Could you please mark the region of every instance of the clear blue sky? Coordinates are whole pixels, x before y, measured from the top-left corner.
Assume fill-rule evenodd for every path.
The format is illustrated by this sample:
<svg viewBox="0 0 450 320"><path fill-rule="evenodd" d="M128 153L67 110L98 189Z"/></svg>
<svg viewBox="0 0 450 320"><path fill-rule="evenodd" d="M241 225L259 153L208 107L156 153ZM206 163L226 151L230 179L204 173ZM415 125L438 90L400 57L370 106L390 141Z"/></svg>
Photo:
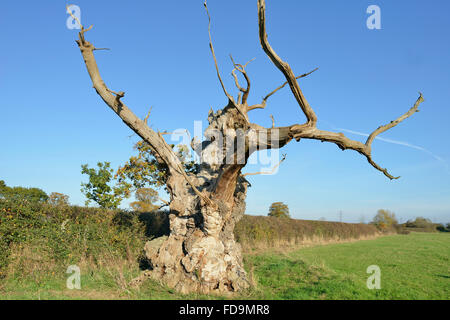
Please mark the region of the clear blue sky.
<svg viewBox="0 0 450 320"><path fill-rule="evenodd" d="M335 127L366 134L409 110L422 90L426 100L419 113L380 137L404 143L397 144L376 140L373 146L373 158L402 179L392 182L370 166L364 158L352 151L341 152L335 145L311 141L292 142L282 152L289 155L276 175L250 177L247 214L266 214L271 202L282 201L289 205L294 218L337 220L342 209L344 221L357 222L364 216L367 222L379 208L391 209L404 221L419 215L443 222L450 222L450 128L449 124L450 112L450 4L449 0L419 1L396 0L298 1L267 0L268 37L277 52L299 74L321 67L318 71L301 81L302 89L318 115L320 128L332 131ZM82 204L80 164L87 163L93 166L98 161L111 161L115 168L129 158L137 138L100 99L93 90L75 40L77 32L66 28L65 1L18 1L0 2L0 30L3 48L0 52L0 136L0 176L8 185L37 186L49 193L55 191L68 194L73 204ZM95 25L86 37L98 47L109 47L112 51L97 51L96 56L103 76L110 89L126 91L125 103L138 115L144 117L149 107L154 106L150 121L154 129L170 131L181 127L193 131L194 120L206 120L208 110L222 108L226 101L218 83L208 45L207 18L201 1L97 1L77 0L83 25ZM223 78L229 90L234 90L229 53L241 63L256 58L248 67L253 87L249 102L254 103L285 80L263 53L258 40L256 1L209 0L213 38ZM270 114L274 115L278 126L304 122L304 116L287 88L272 98L266 109L251 112L251 121L270 127ZM370 30L366 28L367 7L373 3L381 8L382 30ZM365 137L346 132L349 137L365 141Z"/></svg>

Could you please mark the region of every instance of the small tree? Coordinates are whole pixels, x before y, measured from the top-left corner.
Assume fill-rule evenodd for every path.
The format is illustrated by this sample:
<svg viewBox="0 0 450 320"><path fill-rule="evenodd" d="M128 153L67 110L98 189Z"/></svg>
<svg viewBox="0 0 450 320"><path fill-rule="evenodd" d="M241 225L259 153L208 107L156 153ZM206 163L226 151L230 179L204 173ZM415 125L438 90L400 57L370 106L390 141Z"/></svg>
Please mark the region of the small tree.
<svg viewBox="0 0 450 320"><path fill-rule="evenodd" d="M69 206L69 196L61 193L56 192L52 192L49 197L48 202L51 205L59 207L62 206Z"/></svg>
<svg viewBox="0 0 450 320"><path fill-rule="evenodd" d="M371 223L372 224L383 230L397 224L398 222L396 218L394 213L388 210L383 209L379 209L377 213L373 219Z"/></svg>
<svg viewBox="0 0 450 320"><path fill-rule="evenodd" d="M275 202L270 206L268 216L274 217L289 218L290 218L289 209L287 205L281 202Z"/></svg>
<svg viewBox="0 0 450 320"><path fill-rule="evenodd" d="M141 188L136 191L135 196L137 200L137 201L131 203L130 206L133 210L141 212L151 212L156 210L159 206L154 203L158 201L158 192L155 190L151 188Z"/></svg>
<svg viewBox="0 0 450 320"><path fill-rule="evenodd" d="M82 174L87 174L89 177L89 182L80 184L82 187L81 192L85 195L87 199L85 203L87 207L91 201L96 202L100 207L108 209L117 209L124 197L129 197L129 193L122 187L112 186L110 185L113 179L113 170L110 166L110 162L97 162L98 170L94 168L88 168L87 164L81 166L82 168Z"/></svg>
<svg viewBox="0 0 450 320"><path fill-rule="evenodd" d="M166 186L168 174L168 168L166 164L158 162L153 153L150 145L142 140L133 145L138 154L135 156L131 156L129 160L123 165L119 167L114 177L118 180L119 185L130 192L144 188L151 187L160 188ZM197 172L197 167L192 159L189 159L189 152L186 145L178 145L176 148L174 145L170 145L177 157L181 162L182 167L187 174Z"/></svg>

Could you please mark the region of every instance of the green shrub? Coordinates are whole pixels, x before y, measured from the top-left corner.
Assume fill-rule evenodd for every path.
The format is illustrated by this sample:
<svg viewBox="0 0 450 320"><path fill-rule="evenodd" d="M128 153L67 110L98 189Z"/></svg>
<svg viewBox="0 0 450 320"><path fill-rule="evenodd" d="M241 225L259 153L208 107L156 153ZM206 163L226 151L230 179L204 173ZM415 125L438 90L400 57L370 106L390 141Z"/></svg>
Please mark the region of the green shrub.
<svg viewBox="0 0 450 320"><path fill-rule="evenodd" d="M15 255L20 256L20 250L37 247L38 255L42 253L56 266L65 267L71 264L77 264L81 261L91 261L95 264L98 260L107 257L112 257L137 260L140 255L146 239L145 234L145 225L139 218L139 214L125 212L73 206L57 207L48 204L23 201L13 201L0 199L0 276L6 276L11 258L12 251L16 249ZM46 264L50 261L42 261Z"/></svg>
<svg viewBox="0 0 450 320"><path fill-rule="evenodd" d="M356 239L368 236L376 235L378 232L376 227L372 225L344 223L321 221L314 221L291 219L287 218L281 219L274 217L267 217L246 215L236 224L235 231L235 239L244 246L249 248L259 244L267 246L275 246L279 243L300 243L305 240L310 240L317 237L327 240L335 240Z"/></svg>
<svg viewBox="0 0 450 320"><path fill-rule="evenodd" d="M413 231L420 232L435 232L439 230L437 230L438 224L435 224L429 219L421 217L418 217L414 220L410 220L405 223L405 227L408 228Z"/></svg>
<svg viewBox="0 0 450 320"><path fill-rule="evenodd" d="M450 225L450 224L447 224L447 227L442 224L438 224L436 227L436 229L440 232L450 232L450 228L448 228Z"/></svg>

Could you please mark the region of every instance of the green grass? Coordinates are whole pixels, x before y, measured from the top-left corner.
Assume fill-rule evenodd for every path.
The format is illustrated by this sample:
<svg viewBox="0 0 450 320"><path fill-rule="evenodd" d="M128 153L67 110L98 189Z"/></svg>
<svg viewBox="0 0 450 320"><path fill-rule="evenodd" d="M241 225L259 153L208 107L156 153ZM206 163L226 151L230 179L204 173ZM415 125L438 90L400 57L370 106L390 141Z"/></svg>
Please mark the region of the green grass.
<svg viewBox="0 0 450 320"><path fill-rule="evenodd" d="M373 240L308 248L284 255L267 254L263 255L246 257L247 264L252 265L258 282L257 290L257 298L274 299L450 299L450 235L443 233L413 233L409 235L397 235L384 237ZM367 278L371 276L365 272L370 265L378 265L381 270L381 290L369 290L366 285Z"/></svg>
<svg viewBox="0 0 450 320"><path fill-rule="evenodd" d="M286 253L268 253L245 256L245 263L250 275L256 283L256 287L234 298L241 299L450 299L450 233L413 233L409 235L398 235L382 237L375 240L371 240L306 248ZM216 299L225 297L218 297L194 295L182 295L151 281L146 281L137 291L120 285L120 276L127 280L139 275L139 269L126 264L124 268L111 270L100 267L81 274L82 290L69 290L65 288L66 275L64 270L56 274L46 274L23 277L19 274L0 282L0 299ZM381 290L369 290L366 286L368 275L365 270L371 265L378 265L381 270Z"/></svg>

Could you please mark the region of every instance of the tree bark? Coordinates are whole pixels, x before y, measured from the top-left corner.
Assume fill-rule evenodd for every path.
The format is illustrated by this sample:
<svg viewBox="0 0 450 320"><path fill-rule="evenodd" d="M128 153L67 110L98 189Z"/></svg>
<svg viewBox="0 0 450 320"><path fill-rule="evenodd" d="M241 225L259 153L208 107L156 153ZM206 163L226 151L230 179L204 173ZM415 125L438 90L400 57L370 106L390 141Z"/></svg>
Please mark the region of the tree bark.
<svg viewBox="0 0 450 320"><path fill-rule="evenodd" d="M150 276L181 292L222 293L235 292L247 288L249 284L242 260L241 248L234 238L234 228L245 212L245 201L248 184L244 177L239 174L244 164L228 164L224 163L225 153L220 156L221 148L227 149L216 140L203 145L200 154L202 159L198 175L190 177L194 185L201 193L208 194L212 200L211 204L205 203L201 197L185 188L182 194L174 194L174 198L182 199L182 203L178 202L178 206L170 205L170 236L151 240L145 245L145 254L151 266ZM239 113L230 106L210 117L210 124L206 132L217 129L227 123L234 125L240 117ZM221 134L231 129L222 127Z"/></svg>

